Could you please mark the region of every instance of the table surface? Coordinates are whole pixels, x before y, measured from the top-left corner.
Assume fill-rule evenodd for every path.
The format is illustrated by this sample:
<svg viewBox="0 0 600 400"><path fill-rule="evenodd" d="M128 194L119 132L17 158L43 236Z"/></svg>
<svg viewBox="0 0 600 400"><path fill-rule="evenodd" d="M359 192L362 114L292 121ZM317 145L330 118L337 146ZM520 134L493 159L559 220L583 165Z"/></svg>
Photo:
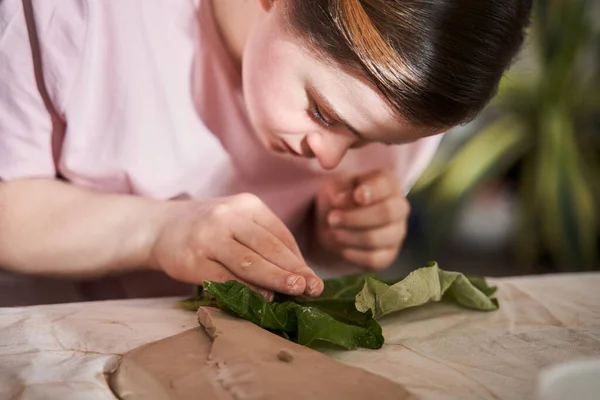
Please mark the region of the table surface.
<svg viewBox="0 0 600 400"><path fill-rule="evenodd" d="M381 350L323 351L344 363L366 369L398 382L422 399L441 399L448 398L509 399L532 398L537 377L541 369L561 362L586 357L600 357L600 273L588 273L497 279L490 281L499 287L500 310L493 312L477 312L439 303L408 310L381 319L386 343ZM195 314L175 308L176 298L130 300L8 308L0 308L0 399L83 399L115 399L105 381L105 372L112 370L123 354L143 344L176 334L197 325Z"/></svg>

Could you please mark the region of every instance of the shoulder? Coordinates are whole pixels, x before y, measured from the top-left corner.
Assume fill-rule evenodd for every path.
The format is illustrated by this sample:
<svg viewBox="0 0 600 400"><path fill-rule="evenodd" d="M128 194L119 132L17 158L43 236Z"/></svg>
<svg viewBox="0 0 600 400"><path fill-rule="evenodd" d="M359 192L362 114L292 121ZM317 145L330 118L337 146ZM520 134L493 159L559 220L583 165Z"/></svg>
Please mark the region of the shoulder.
<svg viewBox="0 0 600 400"><path fill-rule="evenodd" d="M43 83L45 89L57 108L63 100L65 85L68 85L69 77L76 73L85 43L87 24L87 0L2 0L0 7L0 55L6 56L7 73L17 79L30 75L29 68L35 68L38 84Z"/></svg>
<svg viewBox="0 0 600 400"><path fill-rule="evenodd" d="M404 186L404 192L408 193L410 189L422 174L431 162L437 151L443 138L444 134L439 134L432 136L426 137L405 145L397 146L396 150L396 170Z"/></svg>

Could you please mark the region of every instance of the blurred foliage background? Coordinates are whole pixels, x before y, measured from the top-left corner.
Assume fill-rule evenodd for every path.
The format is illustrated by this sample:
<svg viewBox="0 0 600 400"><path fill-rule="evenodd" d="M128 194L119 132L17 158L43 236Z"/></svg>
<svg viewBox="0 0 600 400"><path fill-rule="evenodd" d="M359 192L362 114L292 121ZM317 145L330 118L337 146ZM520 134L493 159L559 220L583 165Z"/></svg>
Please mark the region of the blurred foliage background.
<svg viewBox="0 0 600 400"><path fill-rule="evenodd" d="M488 262L502 262L511 265L510 275L562 271L600 270L600 0L537 0L534 4L532 22L523 52L502 81L497 96L475 121L447 133L433 163L417 183L409 196L414 212L410 240L419 253L418 259L440 259L441 254L460 254L461 247L464 258L487 253ZM485 262L485 256L477 259Z"/></svg>

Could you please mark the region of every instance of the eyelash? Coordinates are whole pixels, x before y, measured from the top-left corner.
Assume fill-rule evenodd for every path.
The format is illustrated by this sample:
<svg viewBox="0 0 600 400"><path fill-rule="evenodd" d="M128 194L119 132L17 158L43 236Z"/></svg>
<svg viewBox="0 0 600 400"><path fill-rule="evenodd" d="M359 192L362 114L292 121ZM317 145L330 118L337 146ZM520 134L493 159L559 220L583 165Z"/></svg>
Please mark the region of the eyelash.
<svg viewBox="0 0 600 400"><path fill-rule="evenodd" d="M318 123L324 127L331 127L334 123L330 122L324 118L321 112L316 104L315 103L312 107L311 112L312 118Z"/></svg>
<svg viewBox="0 0 600 400"><path fill-rule="evenodd" d="M310 113L312 117L312 119L322 126L328 128L334 125L335 124L325 119L322 114L317 104L313 104L311 107ZM382 142L384 144L388 146L394 145L392 143Z"/></svg>

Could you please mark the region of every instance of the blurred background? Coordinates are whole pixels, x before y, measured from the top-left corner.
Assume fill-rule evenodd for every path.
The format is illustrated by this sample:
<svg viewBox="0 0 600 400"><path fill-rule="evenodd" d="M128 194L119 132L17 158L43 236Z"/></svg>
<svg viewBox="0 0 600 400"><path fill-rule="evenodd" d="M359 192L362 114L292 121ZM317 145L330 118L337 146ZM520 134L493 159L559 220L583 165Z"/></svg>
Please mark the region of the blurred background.
<svg viewBox="0 0 600 400"><path fill-rule="evenodd" d="M524 49L502 81L496 98L475 121L447 133L433 162L408 196L413 208L408 239L398 262L404 267L415 268L429 260L437 260L442 268L492 276L600 270L600 0L536 0L534 4L533 18Z"/></svg>

